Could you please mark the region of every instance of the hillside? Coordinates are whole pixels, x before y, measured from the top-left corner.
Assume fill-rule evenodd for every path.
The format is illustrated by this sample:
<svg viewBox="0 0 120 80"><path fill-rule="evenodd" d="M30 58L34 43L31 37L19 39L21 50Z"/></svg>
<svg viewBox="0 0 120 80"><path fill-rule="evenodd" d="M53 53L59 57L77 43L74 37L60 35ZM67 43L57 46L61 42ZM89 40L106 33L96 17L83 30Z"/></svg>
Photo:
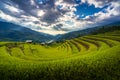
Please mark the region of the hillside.
<svg viewBox="0 0 120 80"><path fill-rule="evenodd" d="M65 42L55 43L50 45L32 44L24 43L16 42L18 43L10 42L0 42L0 79L3 80L10 80L8 79L15 80L64 80L119 80L120 78L120 30L116 30L111 32L109 32L103 33L105 34L89 35L85 36L76 38L69 40L63 41Z"/></svg>
<svg viewBox="0 0 120 80"><path fill-rule="evenodd" d="M78 37L92 34L96 34L108 32L111 30L111 31L116 30L120 30L120 25L119 25L120 23L118 22L114 23L109 25L96 27L92 28L90 28L83 30L75 31L64 34L54 36L47 34L39 32L37 32L28 28L23 27L21 26L6 22L0 22L0 41L22 41L29 40L29 39L34 41L35 42L48 42L52 40L53 41L58 41L58 42L62 41L67 40Z"/></svg>
<svg viewBox="0 0 120 80"><path fill-rule="evenodd" d="M95 27L82 30L75 31L67 33L62 35L58 35L56 38L56 41L62 41L67 40L78 37L92 34L98 34L107 32L116 30L120 30L120 22L114 22L116 23L107 24L109 25L99 26Z"/></svg>
<svg viewBox="0 0 120 80"><path fill-rule="evenodd" d="M4 22L0 22L0 41L21 41L30 40L28 39L40 42L43 42L51 40L53 37L53 36L48 34L37 32L27 28L17 25L10 23Z"/></svg>

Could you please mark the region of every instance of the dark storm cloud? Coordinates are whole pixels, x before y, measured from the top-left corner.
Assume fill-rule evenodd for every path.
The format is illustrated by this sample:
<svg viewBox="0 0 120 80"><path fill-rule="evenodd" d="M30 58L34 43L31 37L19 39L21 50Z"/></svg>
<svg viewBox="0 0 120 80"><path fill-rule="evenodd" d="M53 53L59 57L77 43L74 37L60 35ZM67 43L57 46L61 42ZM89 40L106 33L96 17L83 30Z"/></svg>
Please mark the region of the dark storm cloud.
<svg viewBox="0 0 120 80"><path fill-rule="evenodd" d="M55 7L55 0L46 0L48 1L44 0L42 1L46 1L42 3L44 4L39 4L39 1L36 0L35 2L39 7L41 9L50 9Z"/></svg>
<svg viewBox="0 0 120 80"><path fill-rule="evenodd" d="M70 4L74 4L75 2L75 0L62 0L65 2Z"/></svg>
<svg viewBox="0 0 120 80"><path fill-rule="evenodd" d="M19 9L24 11L25 12L16 13L12 13L6 9L5 9L2 7L0 7L4 9L1 11L5 12L5 13L10 15L16 17L20 18L20 15L33 16L37 18L41 21L48 23L48 25L53 24L51 23L56 23L58 18L63 15L67 12L68 12L70 11L66 9L66 10L59 9L57 4L56 6L55 4L56 0L1 0L3 3L11 5L17 5ZM69 4L73 4L74 2L74 0L65 0L62 2ZM38 13L36 13L40 10L43 10L44 11L44 15L43 15L39 18ZM40 1L43 1L41 4Z"/></svg>
<svg viewBox="0 0 120 80"><path fill-rule="evenodd" d="M43 16L41 20L41 21L46 22L50 24L57 21L58 17L62 16L61 15L59 11L47 10L45 14Z"/></svg>
<svg viewBox="0 0 120 80"><path fill-rule="evenodd" d="M56 20L62 15L60 14L64 14L68 11L63 10L59 10L55 4L55 0L42 0L45 1L41 4L40 5L39 0L32 0L34 4L33 3L32 5L30 0L10 0L15 3L19 6L20 10L21 9L25 12L27 12L25 13L33 16L38 17L38 14L36 12L39 10L43 10L45 13L41 18L40 20L44 22L48 22L46 23L51 24L55 22L56 22ZM65 0L66 3L68 1L70 4L71 2L71 0L69 1L69 0Z"/></svg>
<svg viewBox="0 0 120 80"><path fill-rule="evenodd" d="M12 2L8 2L7 0L5 1L6 0L1 0L0 3L0 10L6 14L12 16L19 18L20 18L20 15L25 13L23 12L19 10L18 11L17 13L17 8L18 9L17 5ZM12 10L6 9L12 7L14 4L14 7L16 10L15 12L10 11Z"/></svg>
<svg viewBox="0 0 120 80"><path fill-rule="evenodd" d="M5 20L9 22L13 22L13 23L21 25L32 29L35 30L39 31L40 30L44 32L45 30L50 31L48 30L59 31L66 31L64 32L71 31L77 29L82 29L87 26L89 27L103 24L102 25L106 23L120 20L120 16L119 11L120 7L118 3L120 2L119 0L0 0L0 20ZM88 9L92 4L94 7L95 8L104 8L104 6L108 5L105 9L107 13L100 11L97 13L92 14L94 15L85 15L88 17L82 18L76 17L81 15L77 9L78 13L79 14L74 13L75 10L76 12L76 7L74 6L82 6L80 5L84 4L88 5ZM54 34L50 32L52 31L46 33ZM72 21L71 24L69 21ZM79 9L82 11L80 7ZM87 13L87 11L84 12ZM68 20L68 23L65 22L67 22ZM111 7L113 8L110 8ZM111 16L112 15L114 16Z"/></svg>
<svg viewBox="0 0 120 80"><path fill-rule="evenodd" d="M58 24L54 26L53 29L59 31L69 31L69 29L68 28L64 28L63 25L64 24Z"/></svg>
<svg viewBox="0 0 120 80"><path fill-rule="evenodd" d="M63 24L57 24L57 25L53 27L53 29L58 30L62 30Z"/></svg>
<svg viewBox="0 0 120 80"><path fill-rule="evenodd" d="M35 16L37 15L33 13L32 10L36 10L36 5L32 5L30 1L31 0L10 0L15 3L19 6L19 8L25 12L27 13L25 14L29 14L33 16Z"/></svg>

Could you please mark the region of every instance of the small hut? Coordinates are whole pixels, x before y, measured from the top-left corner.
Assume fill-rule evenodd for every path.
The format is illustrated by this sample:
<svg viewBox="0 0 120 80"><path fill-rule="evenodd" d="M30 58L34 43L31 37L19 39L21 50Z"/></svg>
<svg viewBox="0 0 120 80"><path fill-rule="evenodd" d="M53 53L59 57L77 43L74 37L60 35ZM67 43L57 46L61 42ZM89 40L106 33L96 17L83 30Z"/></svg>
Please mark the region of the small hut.
<svg viewBox="0 0 120 80"><path fill-rule="evenodd" d="M26 43L32 43L34 41L32 40L26 40Z"/></svg>

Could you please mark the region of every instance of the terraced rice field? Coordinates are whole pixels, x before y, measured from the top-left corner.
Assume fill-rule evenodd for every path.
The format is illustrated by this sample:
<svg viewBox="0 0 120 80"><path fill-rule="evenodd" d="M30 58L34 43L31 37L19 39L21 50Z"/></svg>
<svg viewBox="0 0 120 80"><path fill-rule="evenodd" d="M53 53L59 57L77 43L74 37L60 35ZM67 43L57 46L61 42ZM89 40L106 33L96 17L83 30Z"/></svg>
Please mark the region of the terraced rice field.
<svg viewBox="0 0 120 80"><path fill-rule="evenodd" d="M85 36L69 40L67 40L62 43L57 43L47 46L49 45L33 44L24 43L6 42L0 42L0 80L120 80L120 34L119 36L120 31L115 31L117 32L105 33L106 34L93 35Z"/></svg>

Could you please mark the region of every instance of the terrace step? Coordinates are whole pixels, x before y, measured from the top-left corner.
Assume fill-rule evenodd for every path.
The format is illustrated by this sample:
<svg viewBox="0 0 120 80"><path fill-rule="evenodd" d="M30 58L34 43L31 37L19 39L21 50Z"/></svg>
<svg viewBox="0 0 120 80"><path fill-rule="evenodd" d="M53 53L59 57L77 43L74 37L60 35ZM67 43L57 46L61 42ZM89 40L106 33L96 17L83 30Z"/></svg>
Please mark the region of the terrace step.
<svg viewBox="0 0 120 80"><path fill-rule="evenodd" d="M88 49L86 50L91 51L99 49L98 48L96 45L90 42L85 39L84 40L81 36L79 39L78 37L79 41L84 42L84 45L85 43L88 47Z"/></svg>
<svg viewBox="0 0 120 80"><path fill-rule="evenodd" d="M90 38L96 41L100 41L106 43L109 47L113 47L114 45L112 42L105 39L101 39L101 38L94 36L90 36Z"/></svg>
<svg viewBox="0 0 120 80"><path fill-rule="evenodd" d="M97 43L99 46L99 50L103 50L107 48L110 48L110 46L104 42L102 41L97 40L93 38L87 36L83 37L90 41Z"/></svg>
<svg viewBox="0 0 120 80"><path fill-rule="evenodd" d="M120 42L114 38L111 37L111 38L104 36L95 36L102 40L105 40L109 42L109 44L110 42L112 46L114 46L120 44Z"/></svg>
<svg viewBox="0 0 120 80"><path fill-rule="evenodd" d="M80 52L79 51L78 47L76 47L76 45L71 41L66 42L69 44L72 51L72 54Z"/></svg>
<svg viewBox="0 0 120 80"><path fill-rule="evenodd" d="M82 48L85 52L86 51L89 49L89 45L84 42L79 40L79 38L78 40L77 38L73 40L81 46L81 50Z"/></svg>
<svg viewBox="0 0 120 80"><path fill-rule="evenodd" d="M106 35L104 36L97 36L99 37L109 39L120 42L120 36L116 36Z"/></svg>

